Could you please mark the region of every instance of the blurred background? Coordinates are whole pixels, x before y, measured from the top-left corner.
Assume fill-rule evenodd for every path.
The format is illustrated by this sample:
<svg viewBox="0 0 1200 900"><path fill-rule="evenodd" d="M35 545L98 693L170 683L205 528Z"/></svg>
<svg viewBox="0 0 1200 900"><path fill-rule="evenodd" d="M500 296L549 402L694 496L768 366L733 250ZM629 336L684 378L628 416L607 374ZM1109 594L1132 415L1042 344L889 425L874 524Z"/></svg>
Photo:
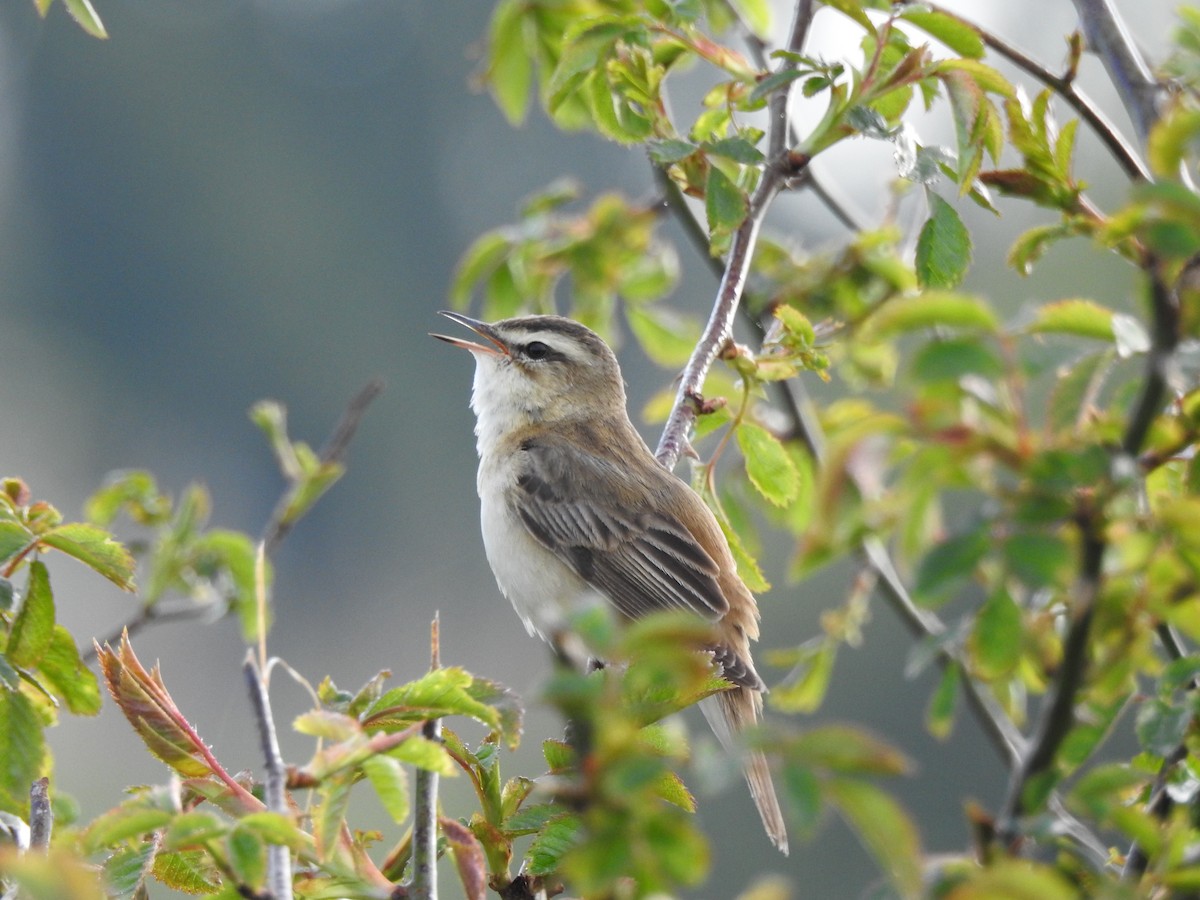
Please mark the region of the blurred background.
<svg viewBox="0 0 1200 900"><path fill-rule="evenodd" d="M28 0L0 4L0 475L17 475L71 518L113 469L146 468L173 494L200 480L214 497L213 524L258 534L283 486L265 442L245 413L253 401L270 396L288 405L293 436L320 445L354 392L376 374L388 383L351 448L348 473L286 542L276 559L276 623L268 646L315 683L325 675L352 689L385 667L406 680L427 667L429 621L441 612L443 661L508 683L531 703L526 745L505 765L509 774L540 772L539 742L562 727L536 703L549 660L495 589L478 534L469 357L430 339L458 257L478 233L513 219L522 198L563 174L579 179L588 194L613 188L644 198L654 190L645 158L590 135L562 135L536 113L521 129L510 129L488 97L472 89L491 5L480 0L96 0L111 39L89 39L56 3L43 21ZM995 755L965 713L948 742L931 740L921 725L933 677L903 678L910 641L882 605L867 628L865 647L841 653L831 695L815 720L861 722L920 762L914 777L888 784L915 813L928 849L953 852L965 846L964 799L996 805L1004 784ZM837 820L784 860L764 839L744 787L737 781L700 806L714 850L714 879L695 896L729 897L759 875L780 872L811 897L856 897L874 877L873 864ZM230 770L261 768L239 667L245 652L235 623L158 625L134 642L143 661L162 660L164 678L183 709ZM1091 295L1132 308L1134 283L1125 268L1075 241L1057 247L1031 280L1004 269L1003 254L1018 231L1047 217L1007 203L1003 220L960 206L977 240L969 289L1000 298L1014 313L1029 300ZM124 785L162 782L166 776L109 702L98 720L65 719L51 734L58 788L76 795L87 818L118 802ZM795 646L818 632L820 612L843 602L854 572L844 567L798 587L785 579L785 545L763 560L776 588L761 599L767 647ZM962 2L953 5L1057 69L1075 17L1070 2ZM105 634L134 613L136 602L65 559L50 558L60 618L79 639ZM871 218L881 215L893 169L888 146L855 142L820 160L818 170ZM772 224L798 246L819 250L846 237L836 221L807 193L782 205ZM716 288L702 262L671 230L685 272L671 305L702 318ZM1080 169L1102 206L1117 203L1127 187L1113 164L1081 128ZM1165 48L1173 3L1127 1L1130 24L1153 57ZM649 366L630 340L620 350L635 411L672 376ZM849 51L855 32L824 10L807 48L829 59ZM308 705L302 690L277 676L272 695L281 729ZM1127 121L1089 58L1082 81L1123 128ZM359 824L395 832L377 807L360 800ZM448 812L466 810L466 785L447 783ZM311 745L285 733L284 755L302 762ZM953 142L945 120L922 123L922 135ZM692 116L696 100L684 86L674 97L680 116ZM698 717L688 717L697 741L706 733Z"/></svg>

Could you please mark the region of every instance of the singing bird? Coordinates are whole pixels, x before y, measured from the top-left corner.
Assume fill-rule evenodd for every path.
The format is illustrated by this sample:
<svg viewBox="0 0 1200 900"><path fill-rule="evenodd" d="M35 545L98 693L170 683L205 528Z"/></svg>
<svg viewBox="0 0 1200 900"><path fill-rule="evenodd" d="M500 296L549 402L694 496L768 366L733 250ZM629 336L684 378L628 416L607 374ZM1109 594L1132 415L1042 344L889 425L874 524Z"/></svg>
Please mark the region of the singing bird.
<svg viewBox="0 0 1200 900"><path fill-rule="evenodd" d="M571 612L607 601L621 617L630 619L661 610L686 610L712 623L715 632L714 661L733 688L702 700L700 706L719 741L732 750L736 734L760 719L765 686L754 667L749 645L759 634L757 601L737 574L731 551L715 517L697 493L658 462L628 418L623 378L615 354L597 334L573 320L556 316L519 316L490 324L456 313L441 314L473 331L483 343L435 333L431 336L472 352L476 365L471 398L480 461L477 478L485 553L500 588L531 632L556 645L568 628ZM769 839L785 854L788 848L786 829L765 757L755 751L745 756L745 776Z"/></svg>

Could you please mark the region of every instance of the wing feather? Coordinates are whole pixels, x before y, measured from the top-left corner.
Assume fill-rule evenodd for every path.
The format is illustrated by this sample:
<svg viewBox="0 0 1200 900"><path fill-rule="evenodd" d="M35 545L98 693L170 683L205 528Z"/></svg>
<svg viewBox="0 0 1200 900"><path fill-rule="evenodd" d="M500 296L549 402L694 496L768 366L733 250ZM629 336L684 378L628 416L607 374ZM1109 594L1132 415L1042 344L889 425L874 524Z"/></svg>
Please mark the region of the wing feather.
<svg viewBox="0 0 1200 900"><path fill-rule="evenodd" d="M682 609L715 621L730 608L719 584L720 568L682 523L654 511L630 509L619 501L624 492L611 462L547 439L522 444L522 466L513 501L529 533L606 596L623 615L633 618L658 610Z"/></svg>

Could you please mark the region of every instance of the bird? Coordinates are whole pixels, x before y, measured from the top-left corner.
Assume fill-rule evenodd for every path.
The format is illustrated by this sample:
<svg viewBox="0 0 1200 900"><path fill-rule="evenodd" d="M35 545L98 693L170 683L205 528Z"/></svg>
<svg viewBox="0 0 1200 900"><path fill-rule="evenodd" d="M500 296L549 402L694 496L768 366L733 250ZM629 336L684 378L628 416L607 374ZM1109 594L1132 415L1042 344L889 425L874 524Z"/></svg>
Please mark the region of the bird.
<svg viewBox="0 0 1200 900"><path fill-rule="evenodd" d="M530 633L558 646L574 613L598 603L609 603L620 619L632 620L657 611L682 610L713 623L713 663L732 687L699 701L701 709L719 741L732 752L738 734L760 720L766 686L754 667L749 643L759 637L759 614L755 598L739 576L731 550L716 518L698 494L657 460L628 417L624 383L616 355L598 334L573 319L550 315L521 316L489 323L444 310L441 315L471 330L482 342L440 334L430 336L471 352L476 363L470 402L476 421L481 527L486 556L501 592L511 602ZM754 750L743 757L744 774L769 840L786 855L788 836L766 757Z"/></svg>

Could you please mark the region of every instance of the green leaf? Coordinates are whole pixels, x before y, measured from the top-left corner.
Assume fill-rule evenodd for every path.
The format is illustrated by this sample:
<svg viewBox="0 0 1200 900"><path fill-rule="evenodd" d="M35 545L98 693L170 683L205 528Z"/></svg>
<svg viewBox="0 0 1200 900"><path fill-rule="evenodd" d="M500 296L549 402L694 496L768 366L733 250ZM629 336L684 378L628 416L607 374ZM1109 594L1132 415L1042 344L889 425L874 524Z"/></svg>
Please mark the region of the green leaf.
<svg viewBox="0 0 1200 900"><path fill-rule="evenodd" d="M652 161L659 165L668 165L679 162L688 157L698 149L697 145L691 142L679 139L659 139L647 142L647 151Z"/></svg>
<svg viewBox="0 0 1200 900"><path fill-rule="evenodd" d="M797 761L811 768L843 775L902 775L912 770L912 764L901 752L879 739L856 727L844 725L829 725L808 730L791 739L782 749L788 762Z"/></svg>
<svg viewBox="0 0 1200 900"><path fill-rule="evenodd" d="M487 82L495 101L511 125L521 125L527 113L533 78L533 63L528 51L525 33L529 13L526 4L517 0L504 0L495 9L489 29Z"/></svg>
<svg viewBox="0 0 1200 900"><path fill-rule="evenodd" d="M867 320L865 327L872 337L884 337L925 328L949 327L990 332L996 329L997 323L993 312L978 298L962 294L931 290L918 294L896 297L881 305Z"/></svg>
<svg viewBox="0 0 1200 900"><path fill-rule="evenodd" d="M547 738L542 745L543 755L551 773L560 773L572 770L576 764L576 755L574 749L566 742Z"/></svg>
<svg viewBox="0 0 1200 900"><path fill-rule="evenodd" d="M809 74L803 70L790 69L774 73L760 80L751 92L748 99L750 103L756 103L764 101L774 92ZM819 79L822 88L828 84L828 79ZM806 96L810 95L806 91Z"/></svg>
<svg viewBox="0 0 1200 900"><path fill-rule="evenodd" d="M88 0L64 0L67 10L80 27L91 36L105 40L108 36L98 15Z"/></svg>
<svg viewBox="0 0 1200 900"><path fill-rule="evenodd" d="M31 701L21 692L0 689L0 761L0 809L11 812L27 810L30 784L42 774L46 759L42 722Z"/></svg>
<svg viewBox="0 0 1200 900"><path fill-rule="evenodd" d="M969 233L952 206L935 193L929 192L930 216L921 230L916 250L916 271L919 283L925 288L954 288L963 280L971 260L971 241Z"/></svg>
<svg viewBox="0 0 1200 900"><path fill-rule="evenodd" d="M0 522L0 563L5 563L36 541L34 536L25 525L19 522L5 520Z"/></svg>
<svg viewBox="0 0 1200 900"><path fill-rule="evenodd" d="M1027 330L1032 333L1049 333L1068 334L1110 342L1114 340L1113 329L1113 312L1089 299L1064 299L1039 307Z"/></svg>
<svg viewBox="0 0 1200 900"><path fill-rule="evenodd" d="M1057 535L1041 532L1018 532L1011 535L1004 545L1003 552L1008 569L1029 587L1035 589L1056 585L1065 578L1073 559L1072 549L1065 540Z"/></svg>
<svg viewBox="0 0 1200 900"><path fill-rule="evenodd" d="M1159 119L1150 133L1147 144L1149 161L1156 174L1165 178L1179 178L1181 165L1191 150L1192 145L1200 138L1200 111L1180 104L1175 110Z"/></svg>
<svg viewBox="0 0 1200 900"><path fill-rule="evenodd" d="M919 564L914 591L919 602L926 606L941 601L954 585L972 576L976 565L981 561L991 547L991 541L986 528L977 527L969 531L948 538L931 549Z"/></svg>
<svg viewBox="0 0 1200 900"><path fill-rule="evenodd" d="M748 201L742 191L716 166L710 166L705 189L705 202L707 219L710 235L715 236L732 232L740 226L748 213Z"/></svg>
<svg viewBox="0 0 1200 900"><path fill-rule="evenodd" d="M881 869L901 897L921 896L923 882L921 866L923 856L917 831L907 814L893 798L875 786L865 782L834 778L825 786L828 795L864 846L875 858Z"/></svg>
<svg viewBox="0 0 1200 900"><path fill-rule="evenodd" d="M742 164L753 165L761 164L765 159L764 154L748 139L740 135L735 137L724 138L711 141L706 141L703 145L704 150L710 154L730 159Z"/></svg>
<svg viewBox="0 0 1200 900"><path fill-rule="evenodd" d="M518 836L538 832L548 821L563 816L565 812L563 805L555 803L542 803L525 807L505 819L503 823L503 831L510 836Z"/></svg>
<svg viewBox="0 0 1200 900"><path fill-rule="evenodd" d="M239 885L257 892L265 882L267 863L267 850L261 838L250 830L241 828L239 823L228 835L226 841L227 859Z"/></svg>
<svg viewBox="0 0 1200 900"><path fill-rule="evenodd" d="M959 885L954 892L955 900L997 900L1001 898L1035 898L1039 900L1076 900L1080 895L1074 887L1052 869L1044 865L1022 860L1010 860L1002 859L970 871L966 883Z"/></svg>
<svg viewBox="0 0 1200 900"><path fill-rule="evenodd" d="M307 848L311 845L308 835L299 828L295 822L287 815L267 810L262 810L244 815L237 821L236 828L253 834L267 844L282 846L298 851Z"/></svg>
<svg viewBox="0 0 1200 900"><path fill-rule="evenodd" d="M1139 707L1136 718L1136 731L1138 739L1143 749L1159 757L1167 757L1179 747L1190 730L1195 713L1190 702L1174 703L1161 698L1150 698Z"/></svg>
<svg viewBox="0 0 1200 900"><path fill-rule="evenodd" d="M949 59L936 63L935 70L940 73L960 73L966 75L980 91L996 94L1007 99L1016 98L1016 88L999 71L983 63L970 59Z"/></svg>
<svg viewBox="0 0 1200 900"><path fill-rule="evenodd" d="M38 536L40 543L58 549L99 573L126 591L134 591L133 577L136 565L132 557L123 545L115 541L107 531L87 523L68 523L54 528Z"/></svg>
<svg viewBox="0 0 1200 900"><path fill-rule="evenodd" d="M796 467L783 444L765 428L750 422L741 422L736 431L737 441L744 458L746 473L751 483L766 500L779 507L785 507L796 499L800 490L800 477Z"/></svg>
<svg viewBox="0 0 1200 900"><path fill-rule="evenodd" d="M528 863L526 871L533 876L553 874L558 868L559 862L565 854L577 845L583 833L583 824L577 815L563 815L547 822L531 843L526 856Z"/></svg>
<svg viewBox="0 0 1200 900"><path fill-rule="evenodd" d="M107 897L114 899L121 898L131 898L142 887L153 865L157 844L153 841L145 841L133 847L121 848L106 859L103 865L103 871Z"/></svg>
<svg viewBox="0 0 1200 900"><path fill-rule="evenodd" d="M864 11L860 0L822 0L824 5L837 10L850 18L864 29L869 36L874 36L876 32L874 27Z"/></svg>
<svg viewBox="0 0 1200 900"><path fill-rule="evenodd" d="M730 0L730 4L737 13L739 17L750 29L756 36L764 40L770 38L772 23L772 15L771 6L768 0Z"/></svg>
<svg viewBox="0 0 1200 900"><path fill-rule="evenodd" d="M175 816L163 833L162 844L164 850L173 851L194 848L216 838L223 836L229 829L226 823L211 813L199 811L189 811Z"/></svg>
<svg viewBox="0 0 1200 900"><path fill-rule="evenodd" d="M390 751L389 755L399 761L411 764L423 769L450 777L457 775L459 770L442 744L420 736L412 736Z"/></svg>
<svg viewBox="0 0 1200 900"><path fill-rule="evenodd" d="M793 671L781 684L772 688L767 698L771 707L785 713L810 713L820 707L827 693L837 655L837 642L827 639L818 639L814 645L803 648L801 657Z"/></svg>
<svg viewBox="0 0 1200 900"><path fill-rule="evenodd" d="M1034 263L1041 259L1051 244L1066 237L1079 233L1080 229L1075 223L1068 221L1033 227L1022 233L1016 240L1008 252L1007 263L1022 275L1030 275Z"/></svg>
<svg viewBox="0 0 1200 900"><path fill-rule="evenodd" d="M153 870L154 876L168 888L191 894L203 894L216 893L220 887L220 877L208 852L203 850L190 850L179 852L159 852L154 859Z"/></svg>
<svg viewBox="0 0 1200 900"><path fill-rule="evenodd" d="M50 645L38 660L38 673L41 679L49 685L55 693L66 701L69 710L75 715L97 715L101 708L101 698L98 680L92 671L83 663L73 638L69 631L61 625L55 625Z"/></svg>
<svg viewBox="0 0 1200 900"><path fill-rule="evenodd" d="M660 306L636 306L624 303L623 309L630 328L638 342L651 360L665 367L679 367L688 361L700 335L699 326Z"/></svg>
<svg viewBox="0 0 1200 900"><path fill-rule="evenodd" d="M926 713L926 726L930 734L939 740L945 740L953 729L957 699L959 693L960 673L958 666L953 664L945 666L938 684L930 700Z"/></svg>
<svg viewBox="0 0 1200 900"><path fill-rule="evenodd" d="M939 11L931 11L917 7L912 7L905 10L900 17L934 37L942 43L962 56L977 59L984 55L985 45L977 30L971 25L953 15Z"/></svg>
<svg viewBox="0 0 1200 900"><path fill-rule="evenodd" d="M994 379L1003 375L1004 365L994 351L983 343L973 338L951 338L943 340L932 340L916 351L913 357L912 370L913 377L919 381L933 383L945 381L957 382L964 376L972 374Z"/></svg>
<svg viewBox="0 0 1200 900"><path fill-rule="evenodd" d="M319 709L300 714L293 722L293 729L301 734L338 741L345 741L363 733L363 728L357 719L346 714L323 709Z"/></svg>
<svg viewBox="0 0 1200 900"><path fill-rule="evenodd" d="M328 858L337 842L343 826L352 788L356 774L348 768L323 779L317 791L318 800L311 814L313 825L313 835L316 842L318 858L323 860Z"/></svg>
<svg viewBox="0 0 1200 900"><path fill-rule="evenodd" d="M82 834L82 847L87 854L115 845L130 838L135 838L155 831L170 823L175 814L170 810L155 805L144 798L136 797L103 814L92 822Z"/></svg>
<svg viewBox="0 0 1200 900"><path fill-rule="evenodd" d="M7 649L8 660L15 666L23 668L33 668L49 648L53 639L55 624L55 607L47 567L40 561L36 560L31 563L25 595L21 609L12 626Z"/></svg>
<svg viewBox="0 0 1200 900"><path fill-rule="evenodd" d="M977 673L985 680L1001 679L1013 672L1021 658L1024 633L1021 610L1005 590L997 590L988 599L978 613L970 638L970 646Z"/></svg>
<svg viewBox="0 0 1200 900"><path fill-rule="evenodd" d="M475 678L460 668L448 667L432 671L416 681L388 691L372 704L362 719L366 727L400 730L416 722L453 715L467 716L503 732L510 745L519 738L519 706L514 695L494 682Z"/></svg>

